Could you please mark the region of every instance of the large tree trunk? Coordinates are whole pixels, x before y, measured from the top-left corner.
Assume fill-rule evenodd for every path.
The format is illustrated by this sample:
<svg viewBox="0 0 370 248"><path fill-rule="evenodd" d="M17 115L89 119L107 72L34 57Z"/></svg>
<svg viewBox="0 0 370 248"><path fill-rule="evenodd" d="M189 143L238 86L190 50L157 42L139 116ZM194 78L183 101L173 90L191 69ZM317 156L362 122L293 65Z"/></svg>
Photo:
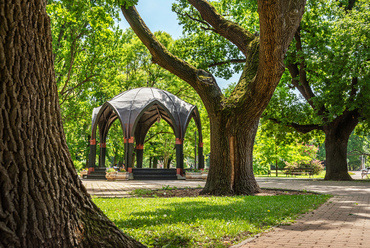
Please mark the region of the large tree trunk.
<svg viewBox="0 0 370 248"><path fill-rule="evenodd" d="M349 136L343 137L333 130L331 133L326 135L325 143L326 155L326 171L325 180L352 180L351 176L348 174L347 161L347 148Z"/></svg>
<svg viewBox="0 0 370 248"><path fill-rule="evenodd" d="M348 174L347 159L347 149L349 137L352 132L356 126L358 122L358 114L355 110L351 112L346 112L340 117L339 117L328 126L324 127L324 131L326 136L325 142L326 160L326 171L325 180L337 180L341 181L346 180L352 180L351 176Z"/></svg>
<svg viewBox="0 0 370 248"><path fill-rule="evenodd" d="M50 22L45 10L46 1L14 0L15 1L0 0L0 154L0 247L141 247L144 246L123 234L102 212L92 201L78 177L71 160L64 136L59 107L53 67L50 26Z"/></svg>
<svg viewBox="0 0 370 248"><path fill-rule="evenodd" d="M253 160L252 156L254 139L256 134L259 120L252 122L250 120L247 122L241 120L234 110L232 115L226 114L210 115L211 133L211 147L210 168L205 187L202 192L216 195L235 194L245 194L252 195L260 191L260 189L255 179L253 172Z"/></svg>

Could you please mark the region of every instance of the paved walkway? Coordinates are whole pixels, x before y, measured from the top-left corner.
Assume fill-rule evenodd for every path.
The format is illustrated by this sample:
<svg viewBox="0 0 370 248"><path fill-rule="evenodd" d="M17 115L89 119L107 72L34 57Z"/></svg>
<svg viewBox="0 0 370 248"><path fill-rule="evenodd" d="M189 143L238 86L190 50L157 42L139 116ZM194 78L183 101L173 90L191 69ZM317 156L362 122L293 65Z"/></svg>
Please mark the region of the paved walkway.
<svg viewBox="0 0 370 248"><path fill-rule="evenodd" d="M274 188L315 191L335 196L316 210L306 214L299 218L296 223L289 226L284 226L276 227L269 232L261 234L259 237L247 240L241 244L234 246L243 248L252 247L334 247L370 247L370 182L357 181L349 182L333 182L311 179L279 178L257 178L259 185L264 188ZM82 180L90 194L101 197L130 197L129 192L135 189L140 188L159 189L166 185L175 186L179 188L190 187L203 187L206 182L200 181L134 181L110 182L104 181Z"/></svg>
<svg viewBox="0 0 370 248"><path fill-rule="evenodd" d="M134 180L124 181L119 181L109 182L105 180L91 180L83 179L82 181L86 188L89 194L94 196L101 197L130 197L129 193L135 189L160 189L164 186L167 186L180 188L191 187L191 188L204 187L205 183L204 181L198 181L176 180L148 180L138 181Z"/></svg>
<svg viewBox="0 0 370 248"><path fill-rule="evenodd" d="M322 247L370 247L370 182L335 182L304 180L267 179L259 181L259 186L264 187L294 189L304 189L333 195L335 196L316 210L306 214L299 218L296 223L289 226L282 226L272 229L272 231L265 233L254 239L250 239L235 247L247 248L248 247L265 248L284 247L311 247L315 248Z"/></svg>

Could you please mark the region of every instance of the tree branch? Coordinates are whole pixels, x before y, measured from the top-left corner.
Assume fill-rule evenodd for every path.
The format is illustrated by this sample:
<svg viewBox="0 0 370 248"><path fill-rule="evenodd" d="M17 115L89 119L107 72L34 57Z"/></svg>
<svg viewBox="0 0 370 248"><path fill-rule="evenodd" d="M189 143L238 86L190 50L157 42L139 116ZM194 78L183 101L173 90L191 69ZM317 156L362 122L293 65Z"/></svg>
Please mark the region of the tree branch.
<svg viewBox="0 0 370 248"><path fill-rule="evenodd" d="M348 101L351 102L353 102L355 99L355 97L357 93L356 85L358 84L358 79L359 78L355 77L353 79L352 77L351 86L351 92L350 92Z"/></svg>
<svg viewBox="0 0 370 248"><path fill-rule="evenodd" d="M256 37L252 34L237 24L224 18L223 16L218 13L214 7L204 0L189 0L189 3L193 5L198 11L201 14L202 18L214 28L215 32L224 37L230 41L234 44L241 50L243 54L247 56L248 52L248 46Z"/></svg>
<svg viewBox="0 0 370 248"><path fill-rule="evenodd" d="M144 144L153 138L159 135L160 134L173 134L173 132L169 132L161 131L162 132L158 132L151 136L149 138L144 141Z"/></svg>
<svg viewBox="0 0 370 248"><path fill-rule="evenodd" d="M65 30L66 21L64 21L64 22L61 26L60 28L58 37L57 42L55 47L53 47L55 50L54 49L55 53L53 55L54 60L55 60L57 52L55 51L59 50L61 40L64 34Z"/></svg>
<svg viewBox="0 0 370 248"><path fill-rule="evenodd" d="M63 90L65 91L60 92L60 95L69 94L70 94L70 92L80 86L89 81L90 81L91 78L98 75L99 74L93 74L87 77L82 81L76 85L68 89Z"/></svg>
<svg viewBox="0 0 370 248"><path fill-rule="evenodd" d="M307 79L307 78L305 62L303 55L298 58L301 61L299 65L299 70L298 67L298 63L290 64L286 65L292 77L292 83L300 92L313 109L315 109L312 99L315 95L312 90ZM296 41L296 50L297 52L301 52L303 51L301 38L300 33L300 26L294 36Z"/></svg>
<svg viewBox="0 0 370 248"><path fill-rule="evenodd" d="M74 61L75 50L77 50L76 45L77 38L76 38L72 40L70 55L70 60L69 67L67 75L67 80L66 80L62 89L61 92L64 92L67 87L68 84L70 79L73 66L74 62ZM71 34L71 37L73 37L73 34Z"/></svg>
<svg viewBox="0 0 370 248"><path fill-rule="evenodd" d="M298 67L298 63L292 63L287 65L287 67L291 75L292 79L292 83L299 91L309 104L319 115L323 116L323 115L326 111L325 106L321 106L319 110L316 104L315 106L312 100L315 96L314 92L313 91L307 78L307 74L306 69L305 60L303 56L299 56L301 57L297 58L301 61L299 65L299 70ZM295 34L296 46L296 51L299 52L303 52L301 37L300 32L300 27L299 27Z"/></svg>
<svg viewBox="0 0 370 248"><path fill-rule="evenodd" d="M314 130L322 130L323 132L323 127L318 125L303 125L295 123L292 123L284 124L280 121L274 118L269 118L269 120L273 121L275 123L280 124L285 126L294 128L295 130L304 134Z"/></svg>
<svg viewBox="0 0 370 248"><path fill-rule="evenodd" d="M205 31L211 31L216 33L218 33L214 31L216 30L212 28L201 27L203 26L199 27Z"/></svg>
<svg viewBox="0 0 370 248"><path fill-rule="evenodd" d="M139 38L148 49L152 56L152 62L157 64L163 68L174 74L191 85L200 96L204 103L207 109L213 108L214 109L220 107L220 104L215 104L221 102L222 93L213 76L209 73L203 70L198 69L186 62L170 53L155 37L148 28L137 12L135 7L127 7L123 5L121 8L123 14L131 27Z"/></svg>
<svg viewBox="0 0 370 248"><path fill-rule="evenodd" d="M204 30L208 30L210 31L217 32L212 28L211 28L210 24L209 24L206 22L193 17L187 13L183 14L175 10L174 11L177 15L184 16L185 16L192 20L201 24L205 25L206 27L201 26L200 28Z"/></svg>
<svg viewBox="0 0 370 248"><path fill-rule="evenodd" d="M232 59L228 61L216 62L212 64L208 65L208 67L215 67L221 65L232 63L245 63L246 61L246 59Z"/></svg>
<svg viewBox="0 0 370 248"><path fill-rule="evenodd" d="M284 60L287 50L300 23L304 10L306 0L286 0L282 1L270 0L258 0L258 9L260 25L260 36L258 42L258 46L252 47L253 43L252 41L249 47L259 56L252 57L246 56L247 61L243 73L239 82L235 88L230 98L237 97L240 91L247 89L245 94L240 101L247 103L244 109L248 108L255 113L255 116L260 116L267 105L280 80L282 75L285 70Z"/></svg>
<svg viewBox="0 0 370 248"><path fill-rule="evenodd" d="M292 83L294 86L302 95L310 105L313 109L315 109L315 105L314 105L312 100L310 99L315 96L310 87L307 81L304 85L301 81L302 80L306 80L307 78L305 74L307 73L303 70L298 69L298 64L296 63L292 64L288 64L287 67L292 78ZM305 63L301 62L301 65Z"/></svg>
<svg viewBox="0 0 370 248"><path fill-rule="evenodd" d="M348 151L348 156L358 156L362 155L366 156L370 156L370 153L362 152L356 149L353 150L349 152Z"/></svg>

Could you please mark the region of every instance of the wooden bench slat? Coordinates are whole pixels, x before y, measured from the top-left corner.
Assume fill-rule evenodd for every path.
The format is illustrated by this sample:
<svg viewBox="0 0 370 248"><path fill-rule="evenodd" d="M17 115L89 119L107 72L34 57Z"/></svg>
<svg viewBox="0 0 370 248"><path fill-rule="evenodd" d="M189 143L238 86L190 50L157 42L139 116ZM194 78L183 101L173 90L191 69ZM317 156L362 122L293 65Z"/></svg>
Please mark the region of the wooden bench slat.
<svg viewBox="0 0 370 248"><path fill-rule="evenodd" d="M308 174L310 178L311 174L313 177L313 169L309 168L296 168L291 171L286 170L285 174L287 175L285 176L291 175L293 175Z"/></svg>

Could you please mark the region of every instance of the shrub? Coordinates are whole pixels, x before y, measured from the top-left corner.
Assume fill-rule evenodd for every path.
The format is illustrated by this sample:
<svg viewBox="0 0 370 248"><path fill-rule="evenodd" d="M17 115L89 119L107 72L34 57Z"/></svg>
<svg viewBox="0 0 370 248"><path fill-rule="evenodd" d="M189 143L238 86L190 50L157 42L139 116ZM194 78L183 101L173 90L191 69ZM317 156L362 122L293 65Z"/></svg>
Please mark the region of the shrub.
<svg viewBox="0 0 370 248"><path fill-rule="evenodd" d="M313 174L319 175L322 170L324 169L323 162L319 160L312 160L309 162L305 162L301 161L300 163L298 162L288 163L290 162L285 162L286 166L283 168L289 172L291 172L296 168L310 168L313 170Z"/></svg>
<svg viewBox="0 0 370 248"><path fill-rule="evenodd" d="M322 170L324 169L323 162L319 160L313 160L308 163L302 165L301 167L304 168L309 168L313 169L313 173L317 175L319 175Z"/></svg>
<svg viewBox="0 0 370 248"><path fill-rule="evenodd" d="M269 165L264 163L260 163L256 161L254 161L253 164L253 168L254 174L259 175L264 175L268 174L269 169L270 171L270 167Z"/></svg>
<svg viewBox="0 0 370 248"><path fill-rule="evenodd" d="M295 168L299 168L299 166L297 162L294 162L290 163L285 161L286 166L283 168L288 172L292 172Z"/></svg>

